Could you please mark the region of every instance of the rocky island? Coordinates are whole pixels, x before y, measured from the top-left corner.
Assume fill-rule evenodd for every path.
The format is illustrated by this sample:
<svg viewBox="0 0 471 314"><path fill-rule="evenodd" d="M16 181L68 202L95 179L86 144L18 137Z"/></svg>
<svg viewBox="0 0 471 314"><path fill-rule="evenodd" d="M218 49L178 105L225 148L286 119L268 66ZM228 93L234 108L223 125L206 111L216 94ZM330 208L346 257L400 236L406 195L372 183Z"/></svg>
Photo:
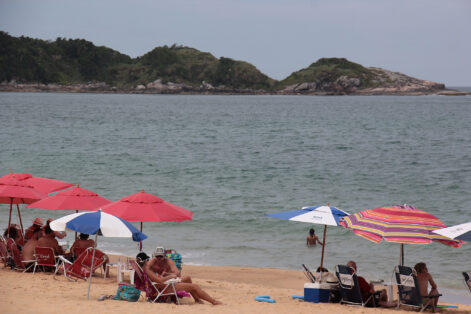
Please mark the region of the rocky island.
<svg viewBox="0 0 471 314"><path fill-rule="evenodd" d="M252 64L223 57L218 59L209 53L178 45L158 47L140 57L133 58L106 47L98 47L83 39L68 39L58 38L54 41L47 41L25 37L14 37L5 32L0 31L0 91L51 92L141 93L158 94L270 94L293 95L301 94L310 95L425 95L429 94L460 95L465 93L446 89L444 84L414 78L407 75L378 68L368 68L343 58L322 58L305 68L293 73L281 81L274 80L261 72Z"/></svg>

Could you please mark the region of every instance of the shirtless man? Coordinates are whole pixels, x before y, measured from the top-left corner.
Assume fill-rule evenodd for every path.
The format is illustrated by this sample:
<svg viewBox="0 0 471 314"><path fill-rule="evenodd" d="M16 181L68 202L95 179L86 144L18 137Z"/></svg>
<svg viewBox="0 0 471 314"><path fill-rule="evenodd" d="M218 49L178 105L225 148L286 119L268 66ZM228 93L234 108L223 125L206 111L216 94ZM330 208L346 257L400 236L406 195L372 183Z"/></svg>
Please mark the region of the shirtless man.
<svg viewBox="0 0 471 314"><path fill-rule="evenodd" d="M187 276L181 277L181 276L181 272L176 266L173 260L166 257L165 250L163 247L157 247L153 254L153 258L149 260L150 267L154 273L160 275L162 280L165 281L169 279L173 278L182 277L181 278L181 282L192 283L191 277Z"/></svg>
<svg viewBox="0 0 471 314"><path fill-rule="evenodd" d="M160 249L158 253L159 258L155 257L151 259L142 252L138 254L143 269L151 281L155 282L158 289L163 289L165 286L165 281L169 279L177 278L177 276L174 272L163 277L157 274L153 269L155 269L155 260L162 259L160 254ZM194 299L196 303L203 303L202 299L214 305L221 305L222 303L212 298L209 294L204 291L196 284L188 282L180 282L175 284L175 289L185 291L191 294Z"/></svg>
<svg viewBox="0 0 471 314"><path fill-rule="evenodd" d="M49 225L50 224L47 224L44 229L44 235L40 238L39 238L37 246L44 247L49 247L53 248L55 255L62 255L64 254L63 250L61 246L59 246L58 242L55 238L55 236L54 231L52 231Z"/></svg>
<svg viewBox="0 0 471 314"><path fill-rule="evenodd" d="M309 234L306 239L306 245L309 246L315 246L318 242L321 246L322 244L319 239L315 234L315 231L312 227L309 231Z"/></svg>
<svg viewBox="0 0 471 314"><path fill-rule="evenodd" d="M427 268L426 264L422 262L415 264L414 269L416 270L419 287L420 292L422 297L432 296L436 296L440 294L439 293L437 289L437 286ZM433 303L435 307L438 303L438 297L435 297ZM431 288L430 293L428 290L428 285L430 282Z"/></svg>
<svg viewBox="0 0 471 314"><path fill-rule="evenodd" d="M38 229L33 231L30 238L23 247L22 253L24 261L28 261L35 260L35 259L34 255L36 246L38 246L38 242L40 235L41 231L42 230ZM25 266L26 270L31 264L35 264L33 262L26 265Z"/></svg>

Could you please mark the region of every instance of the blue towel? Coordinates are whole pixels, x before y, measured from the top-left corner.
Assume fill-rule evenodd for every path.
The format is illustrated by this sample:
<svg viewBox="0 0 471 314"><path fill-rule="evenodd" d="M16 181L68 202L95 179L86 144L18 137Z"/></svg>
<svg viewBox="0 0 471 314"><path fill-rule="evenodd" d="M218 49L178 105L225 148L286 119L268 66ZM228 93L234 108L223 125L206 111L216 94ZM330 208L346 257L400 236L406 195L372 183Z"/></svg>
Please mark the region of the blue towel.
<svg viewBox="0 0 471 314"><path fill-rule="evenodd" d="M302 295L292 295L292 298L295 299L299 299L304 300L304 296Z"/></svg>

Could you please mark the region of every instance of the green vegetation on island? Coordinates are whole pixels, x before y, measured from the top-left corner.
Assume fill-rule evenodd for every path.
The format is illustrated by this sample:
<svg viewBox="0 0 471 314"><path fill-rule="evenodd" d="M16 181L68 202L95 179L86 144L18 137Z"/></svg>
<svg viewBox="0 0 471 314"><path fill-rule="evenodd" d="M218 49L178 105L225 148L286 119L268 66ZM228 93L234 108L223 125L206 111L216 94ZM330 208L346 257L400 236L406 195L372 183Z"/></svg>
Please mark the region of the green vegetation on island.
<svg viewBox="0 0 471 314"><path fill-rule="evenodd" d="M188 47L176 45L157 47L140 57L133 58L105 46L96 46L92 43L83 39L72 39L58 38L54 41L49 41L24 37L14 37L0 30L0 90L13 90L80 91L174 93L233 93L308 94L333 95L346 94L418 94L435 93L445 89L443 84L420 80L399 73L377 68L367 68L343 58L322 58L308 67L293 73L281 81L277 81L262 73L253 64L224 57L216 58L212 54Z"/></svg>

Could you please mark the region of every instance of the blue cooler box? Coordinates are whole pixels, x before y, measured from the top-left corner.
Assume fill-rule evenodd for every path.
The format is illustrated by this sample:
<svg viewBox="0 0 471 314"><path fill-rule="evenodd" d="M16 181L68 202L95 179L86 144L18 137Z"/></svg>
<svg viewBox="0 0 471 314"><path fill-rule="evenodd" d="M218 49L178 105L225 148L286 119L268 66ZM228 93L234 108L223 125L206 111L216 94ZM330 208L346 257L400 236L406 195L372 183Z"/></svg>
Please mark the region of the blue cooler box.
<svg viewBox="0 0 471 314"><path fill-rule="evenodd" d="M330 284L324 283L305 283L304 288L304 301L318 303L325 303L329 302L330 288Z"/></svg>

